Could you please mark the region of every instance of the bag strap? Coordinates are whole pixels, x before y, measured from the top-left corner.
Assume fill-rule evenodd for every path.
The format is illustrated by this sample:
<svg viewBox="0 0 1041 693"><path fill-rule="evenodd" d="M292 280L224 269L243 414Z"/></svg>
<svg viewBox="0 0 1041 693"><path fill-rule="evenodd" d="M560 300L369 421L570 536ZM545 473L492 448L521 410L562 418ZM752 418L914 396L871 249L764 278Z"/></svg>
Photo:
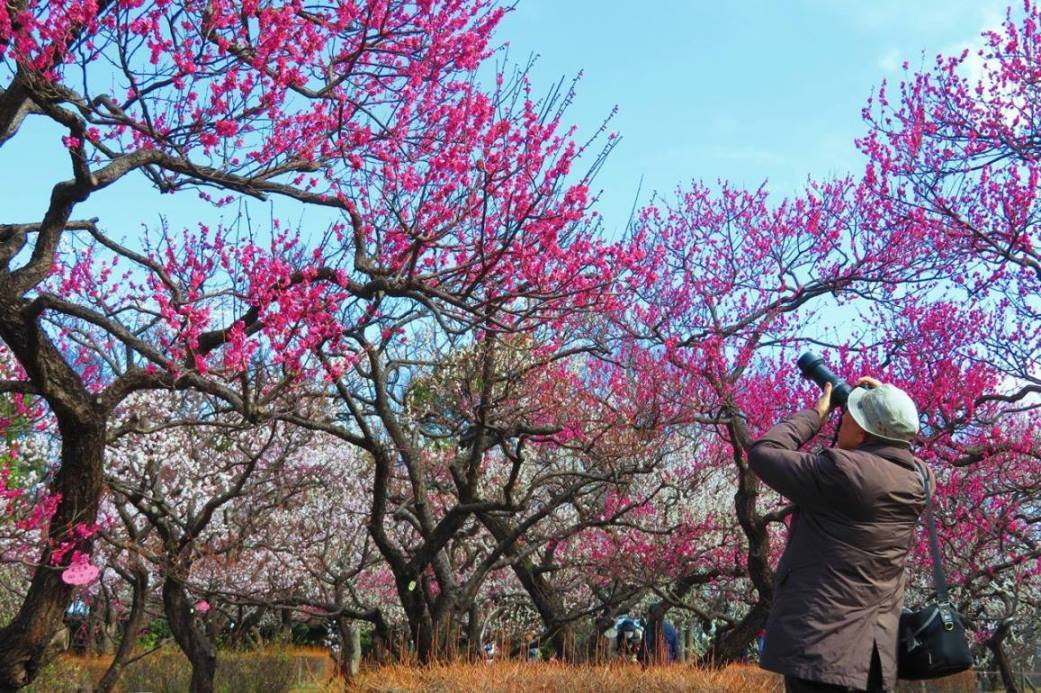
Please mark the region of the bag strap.
<svg viewBox="0 0 1041 693"><path fill-rule="evenodd" d="M937 596L937 601L941 604L948 604L949 600L947 584L943 570L940 551L932 508L932 491L927 470L920 460L915 460L920 475L921 475L926 494L926 525L928 530L930 551L932 559L932 567L934 588Z"/></svg>

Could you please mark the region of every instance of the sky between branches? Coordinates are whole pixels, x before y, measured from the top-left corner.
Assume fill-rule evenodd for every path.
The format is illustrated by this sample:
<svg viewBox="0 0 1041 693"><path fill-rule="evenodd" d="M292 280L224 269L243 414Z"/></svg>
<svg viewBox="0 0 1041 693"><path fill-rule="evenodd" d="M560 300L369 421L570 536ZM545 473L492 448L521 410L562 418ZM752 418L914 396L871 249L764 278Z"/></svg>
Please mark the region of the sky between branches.
<svg viewBox="0 0 1041 693"><path fill-rule="evenodd" d="M886 77L898 82L904 59L914 67L930 63L938 52L950 54L978 44L981 30L999 26L1006 3L989 0L872 0L761 0L727 3L698 0L649 0L643 3L590 0L522 0L497 31L498 42L508 42L510 60L524 62L532 53L539 56L532 78L537 93L543 93L558 79L584 72L568 121L580 125L579 137L592 132L617 105L618 112L609 127L623 136L593 185L604 190L598 205L611 236L624 229L643 177L641 204L656 190L667 193L693 179L727 179L752 188L767 180L770 189L784 195L797 189L808 175L823 177L859 171L863 163L852 142L864 131L859 114L869 95ZM69 176L67 157L49 122L27 122L26 133L8 144L0 172L0 200L10 221L40 220L54 182ZM140 177L96 194L77 209L77 218L97 216L115 237L135 235L142 223L154 226L163 214L174 228L234 215L234 210L218 212L187 194L161 197ZM323 214L279 201L274 210L253 207L255 217L275 216L325 227Z"/></svg>

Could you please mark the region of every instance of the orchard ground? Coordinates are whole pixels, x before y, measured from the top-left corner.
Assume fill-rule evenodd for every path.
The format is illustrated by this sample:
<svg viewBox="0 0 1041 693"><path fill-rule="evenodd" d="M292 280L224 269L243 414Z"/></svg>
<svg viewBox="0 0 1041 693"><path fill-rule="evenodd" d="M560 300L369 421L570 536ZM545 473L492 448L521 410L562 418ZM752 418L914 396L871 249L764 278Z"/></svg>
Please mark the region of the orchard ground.
<svg viewBox="0 0 1041 693"><path fill-rule="evenodd" d="M216 691L242 693L330 693L343 690L382 693L413 691L563 691L634 692L713 691L741 693L772 693L784 690L781 677L744 662L717 669L699 668L683 664L645 667L633 663L612 665L537 663L507 660L489 664L462 662L436 664L425 668L406 664L366 669L350 684L334 677L335 664L326 651L319 648L294 647L222 654L216 680ZM146 657L126 670L120 690L176 691L185 689L192 673L188 661L172 647ZM88 690L101 676L112 658L65 656L50 665L29 690L59 693ZM919 691L977 691L975 676L972 672L927 684L902 682L898 690L907 693Z"/></svg>

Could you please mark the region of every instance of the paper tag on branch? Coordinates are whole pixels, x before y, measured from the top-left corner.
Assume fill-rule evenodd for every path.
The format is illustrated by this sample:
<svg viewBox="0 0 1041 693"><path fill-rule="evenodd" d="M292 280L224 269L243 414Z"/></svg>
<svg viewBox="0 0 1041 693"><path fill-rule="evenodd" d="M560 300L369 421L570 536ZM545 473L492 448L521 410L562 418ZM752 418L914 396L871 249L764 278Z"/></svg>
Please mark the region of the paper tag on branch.
<svg viewBox="0 0 1041 693"><path fill-rule="evenodd" d="M100 570L97 567L89 563L77 563L70 566L63 571L62 575L62 579L66 584L80 586L90 584L98 578Z"/></svg>

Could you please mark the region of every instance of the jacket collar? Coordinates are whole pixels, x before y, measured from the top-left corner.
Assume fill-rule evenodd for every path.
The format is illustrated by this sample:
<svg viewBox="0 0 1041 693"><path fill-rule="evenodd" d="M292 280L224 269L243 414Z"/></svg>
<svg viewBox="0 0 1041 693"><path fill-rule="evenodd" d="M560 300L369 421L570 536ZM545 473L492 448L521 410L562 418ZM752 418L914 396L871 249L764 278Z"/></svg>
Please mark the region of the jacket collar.
<svg viewBox="0 0 1041 693"><path fill-rule="evenodd" d="M910 469L916 469L913 455L908 444L903 444L895 442L871 442L858 447L857 450L870 453Z"/></svg>

